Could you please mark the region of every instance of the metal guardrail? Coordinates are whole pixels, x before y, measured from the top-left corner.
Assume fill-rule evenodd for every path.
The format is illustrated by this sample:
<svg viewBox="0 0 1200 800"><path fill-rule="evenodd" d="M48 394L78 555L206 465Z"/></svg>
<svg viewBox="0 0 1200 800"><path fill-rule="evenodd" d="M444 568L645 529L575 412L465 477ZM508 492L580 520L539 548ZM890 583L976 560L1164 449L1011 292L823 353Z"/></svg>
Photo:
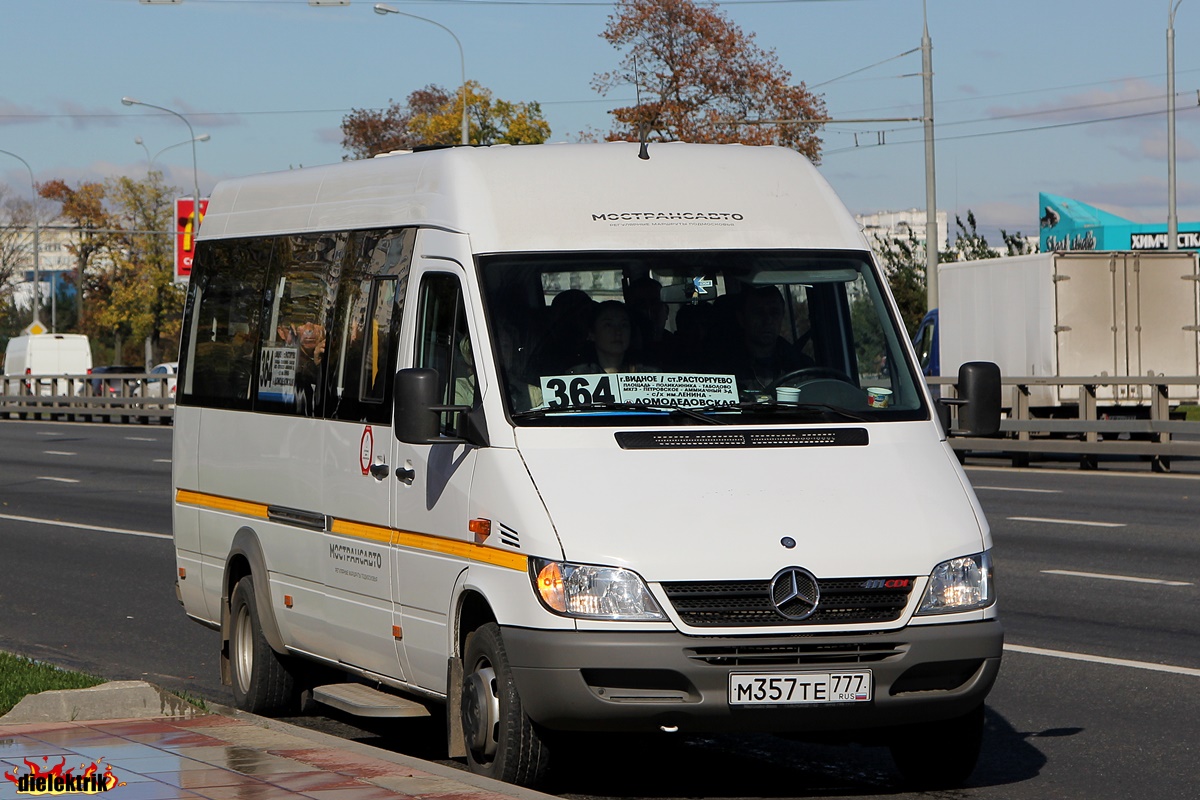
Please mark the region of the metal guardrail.
<svg viewBox="0 0 1200 800"><path fill-rule="evenodd" d="M1035 456L1078 455L1082 469L1095 468L1102 457L1133 456L1149 458L1155 471L1169 471L1171 458L1200 458L1200 421L1181 420L1177 402L1173 407L1170 387L1200 387L1200 376L1141 376L1009 377L1001 379L1009 394L998 437L952 437L950 441L956 452L1001 453L1017 466L1026 465ZM0 417L170 424L174 415L174 401L166 378L142 373L106 373L102 375L28 376L0 376ZM1032 386L1078 386L1080 402L1056 407L1053 416L1035 415L1029 401ZM1146 386L1145 401L1120 400L1102 406L1097 398L1097 387ZM955 396L955 377L928 378L928 382L945 396Z"/></svg>
<svg viewBox="0 0 1200 800"><path fill-rule="evenodd" d="M1034 455L1078 455L1082 469L1095 469L1101 457L1130 456L1149 458L1154 471L1169 471L1171 458L1200 458L1200 421L1187 421L1170 398L1171 387L1200 387L1200 376L1128 376L1016 377L1002 377L1002 385L1009 390L1008 402L1002 404L1007 415L1001 422L1000 435L991 438L955 437L949 441L957 452L997 452L1011 458L1014 466L1026 466ZM1077 387L1079 401L1045 409L1033 409L1029 402L1031 386ZM1098 401L1099 387L1146 387L1143 400ZM945 396L955 396L955 377L927 378L929 385L939 387Z"/></svg>
<svg viewBox="0 0 1200 800"><path fill-rule="evenodd" d="M127 422L171 424L174 414L174 400L166 377L141 372L86 375L33 375L0 377L0 418L45 419L79 422Z"/></svg>

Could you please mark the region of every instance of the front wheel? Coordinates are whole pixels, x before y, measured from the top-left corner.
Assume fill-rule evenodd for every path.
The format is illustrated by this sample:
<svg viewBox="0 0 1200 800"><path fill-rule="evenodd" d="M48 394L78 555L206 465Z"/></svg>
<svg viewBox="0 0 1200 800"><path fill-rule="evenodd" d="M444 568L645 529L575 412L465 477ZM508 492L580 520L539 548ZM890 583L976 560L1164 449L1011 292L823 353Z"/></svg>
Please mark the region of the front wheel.
<svg viewBox="0 0 1200 800"><path fill-rule="evenodd" d="M549 764L549 750L531 720L526 716L513 679L498 624L488 623L469 634L465 645L460 713L466 745L468 766L472 772L522 786L535 786L545 779Z"/></svg>
<svg viewBox="0 0 1200 800"><path fill-rule="evenodd" d="M252 578L248 575L237 582L230 600L230 628L229 651L233 694L237 707L248 712L265 715L279 714L295 710L298 705L300 688L283 656L276 654L262 633L261 620Z"/></svg>
<svg viewBox="0 0 1200 800"><path fill-rule="evenodd" d="M890 748L894 763L909 786L920 789L945 789L960 787L974 771L981 749L984 724L984 704L980 705L963 716L949 720L903 727L892 741Z"/></svg>

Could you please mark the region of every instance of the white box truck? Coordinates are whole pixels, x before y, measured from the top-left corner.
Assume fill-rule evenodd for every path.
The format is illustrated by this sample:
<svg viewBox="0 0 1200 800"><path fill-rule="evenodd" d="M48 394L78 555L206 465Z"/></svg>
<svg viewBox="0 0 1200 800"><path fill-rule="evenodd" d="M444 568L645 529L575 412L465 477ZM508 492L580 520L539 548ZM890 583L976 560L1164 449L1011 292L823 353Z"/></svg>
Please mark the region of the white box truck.
<svg viewBox="0 0 1200 800"><path fill-rule="evenodd" d="M961 364L981 359L997 363L1005 377L1186 376L1200 375L1200 341L1197 254L1190 252L1050 252L1014 257L939 264L939 305L937 321L941 375L953 375ZM1097 386L1097 403L1114 411L1135 409L1150 403L1150 386ZM1030 386L1030 411L1046 413L1079 403L1079 386ZM1196 385L1171 387L1171 402L1196 401Z"/></svg>
<svg viewBox="0 0 1200 800"><path fill-rule="evenodd" d="M46 376L65 375L76 376L74 387L77 393L83 388L82 377L92 369L92 356L88 336L80 334L54 334L14 336L7 344L3 373L8 376L30 375L35 377L40 376L36 388L30 387L29 392L45 396L70 394L72 383L65 379L51 379Z"/></svg>
<svg viewBox="0 0 1200 800"><path fill-rule="evenodd" d="M890 746L903 775L927 786L959 783L971 772L980 747L984 705L1002 656L987 523L943 430L877 262L861 230L810 162L786 148L721 145L612 143L444 148L224 181L215 187L199 237L183 325L174 438L174 531L179 595L189 617L220 632L223 673L241 709L286 714L303 694L352 714L404 716L445 709L451 751L478 773L520 784L537 784L574 733L760 731L851 734ZM966 415L981 436L999 427L999 373L994 365L969 365L960 383Z"/></svg>

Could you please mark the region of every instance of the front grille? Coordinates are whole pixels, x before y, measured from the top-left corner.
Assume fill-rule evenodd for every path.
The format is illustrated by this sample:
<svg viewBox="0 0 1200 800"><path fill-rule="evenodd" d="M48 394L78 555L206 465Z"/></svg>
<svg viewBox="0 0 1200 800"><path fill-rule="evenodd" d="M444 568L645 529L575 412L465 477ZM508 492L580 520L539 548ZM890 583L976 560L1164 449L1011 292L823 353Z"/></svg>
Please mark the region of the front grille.
<svg viewBox="0 0 1200 800"><path fill-rule="evenodd" d="M716 666L763 667L862 664L876 663L903 654L906 645L892 640L864 641L860 635L854 641L832 642L827 639L817 642L800 641L783 645L734 645L690 648L688 658Z"/></svg>
<svg viewBox="0 0 1200 800"><path fill-rule="evenodd" d="M697 582L678 582L662 583L663 588L676 611L685 624L696 627L764 627L878 623L897 620L907 604L913 583L912 578L852 578L818 580L820 599L814 614L801 621L786 618L777 611L772 602L769 581Z"/></svg>

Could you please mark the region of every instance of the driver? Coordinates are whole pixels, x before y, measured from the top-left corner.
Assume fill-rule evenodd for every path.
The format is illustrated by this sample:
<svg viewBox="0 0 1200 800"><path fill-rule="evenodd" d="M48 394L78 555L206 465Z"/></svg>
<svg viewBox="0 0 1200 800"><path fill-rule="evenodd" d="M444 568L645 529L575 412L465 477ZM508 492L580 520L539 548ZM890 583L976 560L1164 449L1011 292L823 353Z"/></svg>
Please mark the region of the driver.
<svg viewBox="0 0 1200 800"><path fill-rule="evenodd" d="M772 285L750 288L741 293L736 311L737 331L726 358L726 371L735 375L741 390L760 391L771 389L775 381L794 371L815 365L812 360L800 353L780 334L785 316L785 299L778 287Z"/></svg>

